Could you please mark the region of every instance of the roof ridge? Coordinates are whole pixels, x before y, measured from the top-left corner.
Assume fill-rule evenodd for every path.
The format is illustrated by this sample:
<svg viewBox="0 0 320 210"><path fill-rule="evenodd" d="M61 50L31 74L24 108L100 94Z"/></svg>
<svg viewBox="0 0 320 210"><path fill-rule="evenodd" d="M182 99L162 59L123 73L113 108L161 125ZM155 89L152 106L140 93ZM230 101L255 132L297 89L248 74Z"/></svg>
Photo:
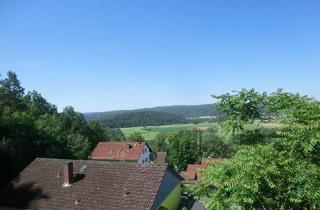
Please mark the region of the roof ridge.
<svg viewBox="0 0 320 210"><path fill-rule="evenodd" d="M59 161L63 162L64 161L84 162L94 162L102 164L115 165L121 165L119 164L126 165L131 165L148 166L155 166L153 165L160 166L167 166L168 168L168 163L160 163L156 162L148 163L143 164L131 161L121 161L103 160L94 160L90 159L86 160L82 159L66 159L52 158L48 158L38 157L33 161L38 160L43 161L48 160Z"/></svg>

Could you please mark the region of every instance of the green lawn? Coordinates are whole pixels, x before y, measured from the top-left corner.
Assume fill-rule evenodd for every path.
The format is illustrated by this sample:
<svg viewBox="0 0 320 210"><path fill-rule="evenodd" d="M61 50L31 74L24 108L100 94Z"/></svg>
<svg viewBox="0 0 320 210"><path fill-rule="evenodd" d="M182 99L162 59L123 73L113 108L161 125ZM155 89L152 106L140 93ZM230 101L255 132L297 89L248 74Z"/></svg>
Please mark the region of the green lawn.
<svg viewBox="0 0 320 210"><path fill-rule="evenodd" d="M125 135L127 137L131 134L135 132L141 132L146 140L153 140L157 134L157 133L161 132L166 133L171 133L175 132L179 130L189 130L195 128L199 129L206 130L210 127L214 127L217 123L200 123L198 124L179 124L167 125L157 126L137 127L125 128L121 128L122 131Z"/></svg>

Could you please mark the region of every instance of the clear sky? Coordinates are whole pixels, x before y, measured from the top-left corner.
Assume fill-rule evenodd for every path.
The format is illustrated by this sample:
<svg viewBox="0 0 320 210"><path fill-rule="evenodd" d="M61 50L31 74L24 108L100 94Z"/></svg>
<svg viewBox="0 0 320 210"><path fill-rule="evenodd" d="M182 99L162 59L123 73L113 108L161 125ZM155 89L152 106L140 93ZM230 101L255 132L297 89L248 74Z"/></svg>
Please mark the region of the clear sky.
<svg viewBox="0 0 320 210"><path fill-rule="evenodd" d="M271 92L281 87L289 91L320 97L320 1L270 0L259 1L225 0L144 0L80 1L64 0L30 0L26 1L0 0L0 72L3 76L9 69L16 72L26 90L37 90L50 102L58 105L60 111L64 106L71 105L81 112L139 108L163 105L212 103L211 94L217 94L241 88L254 88Z"/></svg>

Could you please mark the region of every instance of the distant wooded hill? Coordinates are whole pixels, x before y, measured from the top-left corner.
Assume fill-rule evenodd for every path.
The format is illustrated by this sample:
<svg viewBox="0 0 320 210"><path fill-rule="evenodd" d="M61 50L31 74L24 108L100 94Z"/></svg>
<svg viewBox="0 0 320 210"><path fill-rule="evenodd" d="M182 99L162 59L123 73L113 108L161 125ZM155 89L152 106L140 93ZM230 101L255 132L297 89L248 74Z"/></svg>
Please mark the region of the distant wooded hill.
<svg viewBox="0 0 320 210"><path fill-rule="evenodd" d="M187 119L182 116L168 113L151 111L137 111L135 112L130 112L126 113L118 114L110 118L105 119L101 119L97 120L100 121L103 126L111 128L137 127L138 126L153 126L164 125L177 124L188 123Z"/></svg>
<svg viewBox="0 0 320 210"><path fill-rule="evenodd" d="M168 113L178 115L180 115L186 118L196 118L200 116L220 116L221 112L217 110L217 108L216 104L206 104L202 105L182 105L166 106L162 106L150 108L146 108L131 110L119 110L115 111L99 112L84 113L85 116L87 120L109 119L117 115L126 113L135 112L149 111L160 112Z"/></svg>
<svg viewBox="0 0 320 210"><path fill-rule="evenodd" d="M105 127L115 128L126 127L145 126L160 125L177 124L190 122L190 118L198 118L202 116L214 116L216 117L221 116L221 112L217 110L216 104L205 104L203 105L186 105L164 106L159 107L147 108L132 110L123 110L104 112L84 113L87 120L97 120L101 122Z"/></svg>

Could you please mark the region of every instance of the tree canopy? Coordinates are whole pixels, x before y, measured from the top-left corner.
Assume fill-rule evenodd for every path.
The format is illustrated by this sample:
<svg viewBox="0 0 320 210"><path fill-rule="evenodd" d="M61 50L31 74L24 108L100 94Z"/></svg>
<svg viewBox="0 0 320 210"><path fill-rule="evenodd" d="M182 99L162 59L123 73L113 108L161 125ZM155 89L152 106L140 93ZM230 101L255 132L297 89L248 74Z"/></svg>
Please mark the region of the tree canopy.
<svg viewBox="0 0 320 210"><path fill-rule="evenodd" d="M0 79L0 185L2 185L14 177L28 164L36 157L68 158L77 159L86 159L92 148L101 140L109 140L110 136L114 134L113 130L106 131L98 122L91 122L87 123L82 113L77 112L71 107L66 107L63 111L59 113L56 106L50 103L36 91L26 93L15 73L10 71L5 79Z"/></svg>
<svg viewBox="0 0 320 210"><path fill-rule="evenodd" d="M229 130L233 133L237 132L244 134L248 133L245 125L249 123L267 118L274 118L284 126L277 132L274 139L270 142L256 141L251 144L244 144L238 148L234 156L230 159L214 165L203 171L203 175L197 189L197 193L208 198L207 209L221 209L234 207L240 209L320 209L320 161L319 157L320 151L320 103L314 99L306 96L284 92L280 90L269 95L265 93L260 94L253 89L249 91L243 90L232 95L228 94L215 97L221 100L220 107L225 112Z"/></svg>
<svg viewBox="0 0 320 210"><path fill-rule="evenodd" d="M186 169L188 164L198 162L201 157L201 146L200 148L201 140L201 131L184 131L182 130L178 132L171 135L168 140L169 144L168 148L170 161L178 170L179 171L185 170Z"/></svg>

